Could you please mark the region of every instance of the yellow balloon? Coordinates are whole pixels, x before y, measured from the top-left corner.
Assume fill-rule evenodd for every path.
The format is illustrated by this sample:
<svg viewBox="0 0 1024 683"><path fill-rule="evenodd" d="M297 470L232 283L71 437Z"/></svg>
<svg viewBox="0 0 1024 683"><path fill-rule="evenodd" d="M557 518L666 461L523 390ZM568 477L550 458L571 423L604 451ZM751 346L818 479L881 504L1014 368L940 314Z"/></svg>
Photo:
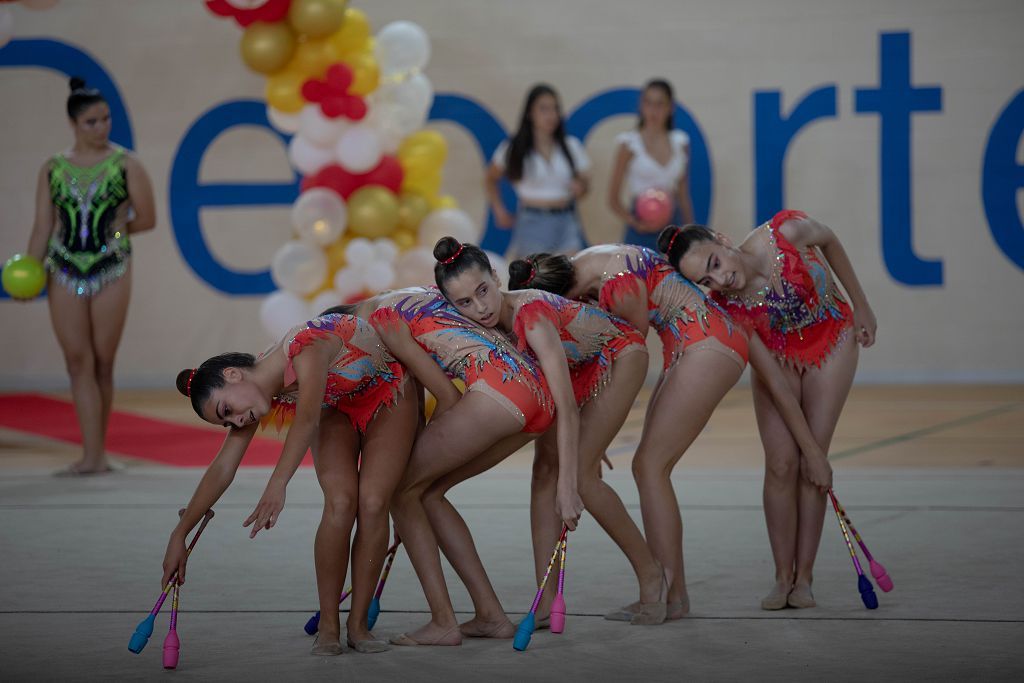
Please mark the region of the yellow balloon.
<svg viewBox="0 0 1024 683"><path fill-rule="evenodd" d="M403 177L401 188L402 193L408 192L418 194L429 198L437 195L440 191L442 180L440 174L426 174L421 176L417 175Z"/></svg>
<svg viewBox="0 0 1024 683"><path fill-rule="evenodd" d="M288 13L288 20L297 33L313 38L325 37L335 32L342 26L345 16L347 0L292 0Z"/></svg>
<svg viewBox="0 0 1024 683"><path fill-rule="evenodd" d="M458 203L454 196L450 195L441 195L433 198L431 202L431 208L435 210L437 209L452 208L458 208Z"/></svg>
<svg viewBox="0 0 1024 683"><path fill-rule="evenodd" d="M356 235L369 238L376 238L390 235L398 225L398 202L394 194L386 188L375 185L367 185L355 191L347 200L348 216L348 231Z"/></svg>
<svg viewBox="0 0 1024 683"><path fill-rule="evenodd" d="M367 44L371 39L371 29L366 14L360 10L349 6L345 11L344 18L341 28L330 36L331 41L340 53L349 53L367 49Z"/></svg>
<svg viewBox="0 0 1024 683"><path fill-rule="evenodd" d="M324 249L328 265L328 271L331 277L339 270L346 265L346 260L345 251L351 238L346 235Z"/></svg>
<svg viewBox="0 0 1024 683"><path fill-rule="evenodd" d="M413 247L418 244L417 232L403 229L399 229L392 234L391 237L400 251L404 251Z"/></svg>
<svg viewBox="0 0 1024 683"><path fill-rule="evenodd" d="M415 232L422 221L431 210L430 202L423 196L413 193L402 193L399 198L398 211L399 227L404 230Z"/></svg>
<svg viewBox="0 0 1024 683"><path fill-rule="evenodd" d="M301 94L302 84L308 79L304 74L289 70L285 70L270 77L267 81L265 92L265 99L275 109L288 113L295 113L300 111L306 103Z"/></svg>
<svg viewBox="0 0 1024 683"><path fill-rule="evenodd" d="M432 151L424 148L414 148L412 152L407 151L403 154L399 151L398 159L403 171L404 175L421 175L440 172L443 166L443 160L439 160Z"/></svg>
<svg viewBox="0 0 1024 683"><path fill-rule="evenodd" d="M441 134L433 130L420 130L406 137L401 143L398 150L398 155L400 159L404 156L413 156L421 154L437 160L440 165L445 161L447 153L447 142Z"/></svg>
<svg viewBox="0 0 1024 683"><path fill-rule="evenodd" d="M298 43L294 56L288 66L289 70L304 74L309 78L323 79L328 67L340 61L340 53L328 39L309 39Z"/></svg>
<svg viewBox="0 0 1024 683"><path fill-rule="evenodd" d="M255 22L245 29L240 44L241 57L247 66L258 73L271 74L281 70L289 63L296 48L295 36L285 23L273 23Z"/></svg>
<svg viewBox="0 0 1024 683"><path fill-rule="evenodd" d="M373 55L365 52L347 54L342 60L351 67L353 74L353 82L349 89L349 93L362 96L368 94L378 87L380 74L377 61Z"/></svg>

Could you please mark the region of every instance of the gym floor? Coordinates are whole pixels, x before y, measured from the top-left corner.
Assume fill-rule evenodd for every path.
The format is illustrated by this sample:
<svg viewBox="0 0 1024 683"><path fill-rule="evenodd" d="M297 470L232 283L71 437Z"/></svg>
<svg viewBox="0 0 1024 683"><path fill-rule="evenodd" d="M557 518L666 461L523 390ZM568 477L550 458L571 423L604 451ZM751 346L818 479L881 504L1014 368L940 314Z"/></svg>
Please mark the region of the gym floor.
<svg viewBox="0 0 1024 683"><path fill-rule="evenodd" d="M687 575L693 610L689 618L651 628L604 621L603 612L636 599L636 585L625 559L592 519L586 518L569 542L565 593L569 614L564 635L536 632L527 652L513 652L510 641L468 641L460 648L398 648L385 654L314 658L302 626L316 607L311 545L322 499L311 468L301 468L290 488L280 525L251 542L241 525L262 492L269 468L242 468L192 557L179 615L180 664L174 675L160 668L169 608L166 604L147 649L139 656L127 652L128 639L159 593L160 565L168 533L203 472L114 455L124 469L111 475L79 479L55 478L51 473L78 457L79 447L25 431L0 429L0 548L0 670L5 681L147 679L171 674L188 680L412 680L735 679L949 679L1020 680L1024 674L1024 590L1020 525L1024 504L1024 386L855 386L832 444L837 493L868 546L894 579L895 591L879 594L880 609L868 612L859 600L853 568L833 514L828 512L814 582L817 609L762 612L758 601L772 584L772 567L761 507L762 457L748 389L740 387L729 394L673 475L684 519ZM453 491L451 498L467 519L500 598L515 622L527 611L534 592L528 523L530 449L522 450L497 468ZM426 606L407 557L400 551L384 595L376 633L384 638L425 622ZM616 469L605 474L638 520L638 500L629 465L642 423L646 392L608 452ZM196 427L198 422L180 397L166 392L121 392L115 409ZM448 583L459 615L469 615L472 603L451 571Z"/></svg>

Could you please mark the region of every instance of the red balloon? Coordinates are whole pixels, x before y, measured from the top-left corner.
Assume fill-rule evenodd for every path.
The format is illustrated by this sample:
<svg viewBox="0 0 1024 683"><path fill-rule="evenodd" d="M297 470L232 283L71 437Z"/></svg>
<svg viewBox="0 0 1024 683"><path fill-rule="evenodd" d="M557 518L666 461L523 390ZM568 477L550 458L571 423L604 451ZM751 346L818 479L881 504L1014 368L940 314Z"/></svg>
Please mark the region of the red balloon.
<svg viewBox="0 0 1024 683"><path fill-rule="evenodd" d="M304 192L312 188L321 187L334 191L345 200L363 184L357 177L336 164L332 164L325 167L313 175L304 177L301 183L301 191Z"/></svg>
<svg viewBox="0 0 1024 683"><path fill-rule="evenodd" d="M397 158L391 155L384 155L378 165L373 169L367 173L356 177L362 181L360 185L379 185L391 190L393 192L398 193L400 189L404 175L404 173Z"/></svg>
<svg viewBox="0 0 1024 683"><path fill-rule="evenodd" d="M266 0L260 5L249 8L238 7L226 0L206 0L206 6L213 13L219 16L233 18L241 27L247 27L257 21L273 23L283 20L288 12L292 0Z"/></svg>
<svg viewBox="0 0 1024 683"><path fill-rule="evenodd" d="M672 198L663 190L653 188L644 191L636 198L635 211L638 218L645 223L649 225L666 226L670 220L674 210Z"/></svg>

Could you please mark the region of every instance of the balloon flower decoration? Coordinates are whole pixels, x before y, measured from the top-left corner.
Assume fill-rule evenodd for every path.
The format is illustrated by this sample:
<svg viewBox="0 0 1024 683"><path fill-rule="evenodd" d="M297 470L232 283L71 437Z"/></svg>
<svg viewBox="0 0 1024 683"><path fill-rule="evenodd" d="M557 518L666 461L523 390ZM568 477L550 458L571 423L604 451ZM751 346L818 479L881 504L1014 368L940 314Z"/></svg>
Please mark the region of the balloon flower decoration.
<svg viewBox="0 0 1024 683"><path fill-rule="evenodd" d="M55 6L60 0L0 0L0 50L10 41L13 36L14 26L14 14L9 7L15 5L19 5L27 9L37 11L47 10Z"/></svg>
<svg viewBox="0 0 1024 683"><path fill-rule="evenodd" d="M433 87L423 72L430 58L430 42L423 28L404 20L385 25L374 37L366 14L341 0L206 0L206 7L216 15L234 19L243 29L240 45L241 58L250 69L267 76L265 94L270 124L291 136L288 151L289 161L302 175L301 192L291 211L294 237L280 247L271 260L271 275L278 288L261 303L261 322L271 338L280 338L289 328L328 307L392 288L433 283L431 247L446 234L474 242L480 234L479 225L458 207L453 197L441 194L442 174L448 143L439 132L423 128L433 100Z"/></svg>

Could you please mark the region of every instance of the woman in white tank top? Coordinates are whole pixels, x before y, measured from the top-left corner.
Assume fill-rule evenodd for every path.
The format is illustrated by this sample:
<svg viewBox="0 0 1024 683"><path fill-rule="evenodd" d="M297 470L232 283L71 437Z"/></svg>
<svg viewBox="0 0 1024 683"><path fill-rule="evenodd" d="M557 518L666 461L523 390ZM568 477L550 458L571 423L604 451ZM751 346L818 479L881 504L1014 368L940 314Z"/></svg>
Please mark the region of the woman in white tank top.
<svg viewBox="0 0 1024 683"><path fill-rule="evenodd" d="M669 224L685 224L693 222L693 212L689 189L689 139L686 133L673 127L675 102L671 85L667 81L655 79L646 83L641 93L637 128L619 135L616 140L618 145L612 174L609 185L609 207L626 225L623 242L655 249L658 235L665 225L647 223L637 217L633 207L637 197L649 188L663 190L671 197L674 205ZM627 188L629 200L625 205L622 200L623 183Z"/></svg>

